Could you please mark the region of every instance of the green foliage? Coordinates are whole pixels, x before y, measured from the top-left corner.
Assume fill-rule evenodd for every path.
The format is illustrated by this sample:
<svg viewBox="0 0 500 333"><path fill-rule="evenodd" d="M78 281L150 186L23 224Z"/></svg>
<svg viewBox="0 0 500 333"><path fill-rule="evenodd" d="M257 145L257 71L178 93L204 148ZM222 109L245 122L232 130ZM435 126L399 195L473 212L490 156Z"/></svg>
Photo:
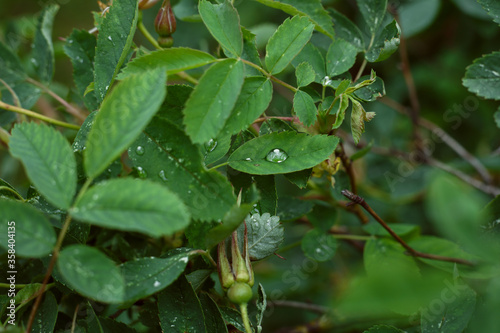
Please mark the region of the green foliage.
<svg viewBox="0 0 500 333"><path fill-rule="evenodd" d="M358 0L354 2L309 0L183 0L163 1L177 21L172 48L161 48L149 30L154 26L155 9L142 9L135 0L114 0L93 15L95 27L76 21L87 2L70 2L63 8L67 17L56 16L59 6L49 3L36 15L0 23L0 251L4 256L6 294L0 297L0 332L153 332L250 333L293 331L393 333L402 332L496 332L498 325L500 202L498 149L500 53L496 49L500 10L495 0L414 1ZM8 322L15 312L16 328ZM10 286L14 274L16 289Z"/></svg>

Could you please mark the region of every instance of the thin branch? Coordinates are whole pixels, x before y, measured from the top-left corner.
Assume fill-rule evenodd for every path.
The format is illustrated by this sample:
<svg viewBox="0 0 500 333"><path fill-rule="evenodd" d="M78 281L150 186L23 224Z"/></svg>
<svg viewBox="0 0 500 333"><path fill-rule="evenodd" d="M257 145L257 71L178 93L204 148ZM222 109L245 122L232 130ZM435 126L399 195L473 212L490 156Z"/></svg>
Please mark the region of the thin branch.
<svg viewBox="0 0 500 333"><path fill-rule="evenodd" d="M298 89L283 81L277 78L263 69L263 68L247 60L243 59L238 59L240 60L244 63L258 70L259 71L271 80L285 87L294 92L297 92Z"/></svg>
<svg viewBox="0 0 500 333"><path fill-rule="evenodd" d="M462 180L485 193L496 197L496 196L500 195L500 188L490 185L484 183L478 180L473 178L466 174L449 166L446 164L434 159L429 158L426 164L436 167L453 175L454 175Z"/></svg>
<svg viewBox="0 0 500 333"><path fill-rule="evenodd" d="M288 307L301 309L321 314L325 314L330 312L330 308L314 304L295 301L279 300L275 300L270 302L269 302L268 306L284 307Z"/></svg>
<svg viewBox="0 0 500 333"><path fill-rule="evenodd" d="M0 101L0 108L9 111L16 112L20 114L26 115L55 125L71 129L78 130L79 130L80 127L76 125L71 124L56 120L26 109L10 105Z"/></svg>
<svg viewBox="0 0 500 333"><path fill-rule="evenodd" d="M350 183L351 191L355 194L357 194L357 190L354 171L352 166L352 162L348 156L346 155L342 140L338 143L339 151L337 152L337 156L339 156L346 171L347 172Z"/></svg>
<svg viewBox="0 0 500 333"><path fill-rule="evenodd" d="M36 86L41 89L52 97L65 107L67 112L83 122L85 120L87 116L81 113L82 112L70 104L51 90L46 86L39 82L30 78L27 78L26 81Z"/></svg>
<svg viewBox="0 0 500 333"><path fill-rule="evenodd" d="M26 332L30 332L37 312L39 306L43 295L54 268L56 262L59 255L59 251L62 245L64 239L69 227L71 221L71 217L68 213L64 222L61 230L58 237L55 247L54 247L51 260L41 286L37 292L37 296L32 309L28 320Z"/></svg>
<svg viewBox="0 0 500 333"><path fill-rule="evenodd" d="M429 130L435 134L440 137L441 140L453 150L462 158L472 166L476 170L486 183L491 184L492 178L488 171L477 158L468 152L463 146L447 133L440 127L434 123L430 121L420 117L419 125ZM381 102L400 113L404 115L409 116L408 112L405 106L402 105L396 101L389 98L386 96L378 100Z"/></svg>
<svg viewBox="0 0 500 333"><path fill-rule="evenodd" d="M11 95L13 99L15 105L19 107L21 107L21 104L19 99L16 93L5 81L0 78L0 83L2 83L4 85Z"/></svg>
<svg viewBox="0 0 500 333"><path fill-rule="evenodd" d="M269 117L265 116L267 117L262 117L257 119L252 123L254 124L264 122L270 119L280 119L280 120L293 122L299 118L293 117L288 117L270 116Z"/></svg>
<svg viewBox="0 0 500 333"><path fill-rule="evenodd" d="M382 227L388 231L390 235L408 251L408 254L417 257L434 260L449 262L467 265L471 266L475 266L475 263L464 259L458 258L449 257L437 255L424 253L416 250L411 247L398 235L388 226L382 218L378 216L374 210L369 206L363 198L347 190L342 190L342 194L347 198L352 201L352 204L357 204L364 208Z"/></svg>

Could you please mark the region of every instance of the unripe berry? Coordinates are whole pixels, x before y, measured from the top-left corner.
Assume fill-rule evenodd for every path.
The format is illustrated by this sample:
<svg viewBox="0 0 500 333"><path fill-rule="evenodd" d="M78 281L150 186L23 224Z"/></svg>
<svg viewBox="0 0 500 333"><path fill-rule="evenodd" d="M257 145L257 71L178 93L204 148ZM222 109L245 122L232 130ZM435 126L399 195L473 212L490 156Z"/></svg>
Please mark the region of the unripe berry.
<svg viewBox="0 0 500 333"><path fill-rule="evenodd" d="M247 284L246 283L236 282L236 283L232 285L229 289L227 293L227 295L230 301L234 303L239 305L243 304L247 304L252 298L252 291L251 287Z"/></svg>

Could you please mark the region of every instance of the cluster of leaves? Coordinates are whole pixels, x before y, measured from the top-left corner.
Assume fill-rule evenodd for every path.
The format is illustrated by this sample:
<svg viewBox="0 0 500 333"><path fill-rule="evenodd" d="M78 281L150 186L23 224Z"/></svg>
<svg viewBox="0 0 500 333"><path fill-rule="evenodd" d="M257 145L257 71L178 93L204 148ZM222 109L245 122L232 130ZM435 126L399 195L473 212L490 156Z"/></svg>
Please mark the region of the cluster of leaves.
<svg viewBox="0 0 500 333"><path fill-rule="evenodd" d="M81 127L44 117L38 118L66 128L65 133L43 124L18 120L13 111L36 117L29 111L52 80L54 68L54 49L51 36L58 5L48 5L39 16L28 67L8 45L0 43L0 71L2 99L1 136L12 156L21 161L31 185L26 196L0 178L0 224L4 230L15 221L15 248L8 232L0 232L0 246L6 254L16 253L16 263L1 262L17 273L16 315L19 331L31 325L32 332L119 332L212 332L245 331L239 312L223 297L213 256L214 248L236 230L242 237L246 220L250 259L260 261L277 252L290 222L305 220L311 228L298 240L304 256L315 263L330 262L339 248L339 210L346 208L340 193L347 173L339 171L341 156L345 156L338 134L349 111L352 142L359 143L367 122L376 116L363 106L386 94L384 83L373 71L362 77L366 64L384 61L399 48L401 27L387 10L387 0L356 0L362 20L358 26L335 9L325 10L320 0L256 0L290 15L272 33L265 46L265 54L261 59L254 34L240 24L240 16L232 0L199 1L196 12L183 11L186 21L201 20L220 47L214 54L185 46L151 51L134 43L134 36L143 19L136 0L115 0L103 15L95 14L97 35L76 29L65 40L63 48L73 66L74 100L89 111ZM469 325L472 331L493 332L497 322L491 314L498 307L499 277L497 236L500 201L496 199L483 211L484 199L454 178L435 174L425 201L433 224L452 241L422 234L417 224L398 224L392 229L415 250L477 262L475 268L404 255L405 249L378 225L370 223L356 230L365 242L361 263L365 267L335 299L334 311L328 311L314 324L326 331L335 327L382 332L431 332L461 332ZM477 60L467 71L463 84L482 97L499 99L499 53L494 53ZM266 113L276 97L276 87L290 89L292 109L285 117L269 118ZM249 308L255 331L260 333L268 300L263 285L256 286L257 303ZM276 183L281 173L294 187L311 190L309 198L278 197ZM487 281L489 291L476 308L477 292L464 279ZM10 297L0 295L1 325L8 327ZM494 1L479 0L498 23L500 10ZM177 8L192 8L193 0L178 1ZM361 64L354 79L350 72L359 57ZM351 161L368 153L369 148L351 156ZM444 299L443 290L452 289L453 297ZM438 310L428 308L436 299L441 302ZM289 72L295 75L288 83L283 80Z"/></svg>

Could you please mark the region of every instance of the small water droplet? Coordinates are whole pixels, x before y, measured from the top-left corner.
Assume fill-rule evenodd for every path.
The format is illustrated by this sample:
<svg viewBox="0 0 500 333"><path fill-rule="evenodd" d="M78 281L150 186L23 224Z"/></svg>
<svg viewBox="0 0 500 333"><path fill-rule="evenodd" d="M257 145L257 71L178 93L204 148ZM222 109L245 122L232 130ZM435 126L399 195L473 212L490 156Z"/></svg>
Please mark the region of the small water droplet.
<svg viewBox="0 0 500 333"><path fill-rule="evenodd" d="M164 170L160 170L158 174L158 175L160 178L161 179L164 181L168 181L167 176L166 178L165 172Z"/></svg>
<svg viewBox="0 0 500 333"><path fill-rule="evenodd" d="M217 140L211 139L209 141L205 143L205 149L209 152L210 152L214 151L218 144Z"/></svg>
<svg viewBox="0 0 500 333"><path fill-rule="evenodd" d="M145 178L147 177L147 173L146 172L143 168L139 166L138 168L137 166L137 171L140 178Z"/></svg>
<svg viewBox="0 0 500 333"><path fill-rule="evenodd" d="M144 155L145 151L144 147L140 146L137 146L136 151L135 149L136 154L141 156Z"/></svg>
<svg viewBox="0 0 500 333"><path fill-rule="evenodd" d="M158 287L162 284L158 281L155 281L153 285L154 287Z"/></svg>
<svg viewBox="0 0 500 333"><path fill-rule="evenodd" d="M284 151L282 149L276 148L272 150L267 154L266 159L267 161L275 163L281 163L285 161L288 157L288 154Z"/></svg>
<svg viewBox="0 0 500 333"><path fill-rule="evenodd" d="M248 161L251 161L251 158L247 158L244 160Z"/></svg>
<svg viewBox="0 0 500 333"><path fill-rule="evenodd" d="M112 41L112 37L110 36L106 37L108 38L108 40Z"/></svg>
<svg viewBox="0 0 500 333"><path fill-rule="evenodd" d="M184 159L183 158L179 158L178 161L179 163L183 163L184 161Z"/></svg>

